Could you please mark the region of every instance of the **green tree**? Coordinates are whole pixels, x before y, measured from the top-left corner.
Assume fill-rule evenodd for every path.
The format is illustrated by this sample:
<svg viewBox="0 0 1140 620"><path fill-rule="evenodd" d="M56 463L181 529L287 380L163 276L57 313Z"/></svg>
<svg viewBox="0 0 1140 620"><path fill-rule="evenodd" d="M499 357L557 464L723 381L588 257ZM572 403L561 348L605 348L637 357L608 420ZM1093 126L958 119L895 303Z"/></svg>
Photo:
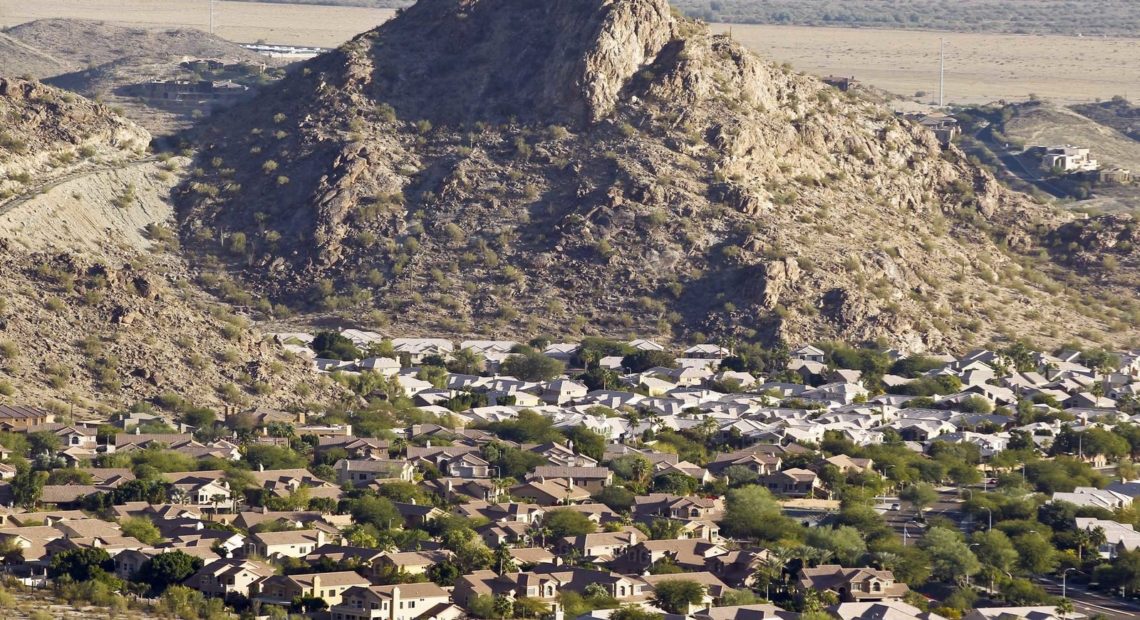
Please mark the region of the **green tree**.
<svg viewBox="0 0 1140 620"><path fill-rule="evenodd" d="M144 517L133 517L124 519L120 523L120 529L125 536L132 537L147 545L153 546L163 541L164 539L156 525L151 520Z"/></svg>
<svg viewBox="0 0 1140 620"><path fill-rule="evenodd" d="M316 333L310 346L320 358L342 360L347 361L361 359L363 355L350 339L336 332L328 331L324 331Z"/></svg>
<svg viewBox="0 0 1140 620"><path fill-rule="evenodd" d="M528 348L525 352L513 354L502 362L500 369L501 374L512 376L524 381L549 381L562 374L565 370L565 365L559 361L547 356L542 353Z"/></svg>
<svg viewBox="0 0 1140 620"><path fill-rule="evenodd" d="M786 537L795 537L797 530L797 524L782 513L782 509L768 490L758 486L747 486L732 490L727 493L725 516L720 525L729 535L764 540L779 540Z"/></svg>
<svg viewBox="0 0 1140 620"><path fill-rule="evenodd" d="M500 595L495 597L493 600L492 606L495 617L503 619L513 616L514 605L513 601L510 597Z"/></svg>
<svg viewBox="0 0 1140 620"><path fill-rule="evenodd" d="M596 524L582 513L565 509L549 511L543 519L543 526L550 531L550 536L557 539L567 536L577 536L594 533L597 528Z"/></svg>
<svg viewBox="0 0 1140 620"><path fill-rule="evenodd" d="M17 505L29 510L33 510L41 499L44 485L49 476L48 472L38 471L33 471L25 464L21 464L15 477L11 480L10 484L13 500Z"/></svg>
<svg viewBox="0 0 1140 620"><path fill-rule="evenodd" d="M48 573L51 578L58 578L65 575L78 582L87 581L101 577L113 572L115 567L113 560L106 550L99 548L78 548L61 552L52 557L49 567Z"/></svg>
<svg viewBox="0 0 1140 620"><path fill-rule="evenodd" d="M687 614L692 606L702 604L706 592L703 585L695 581L684 579L670 580L657 582L654 590L653 601L654 605L667 612L677 614Z"/></svg>
<svg viewBox="0 0 1140 620"><path fill-rule="evenodd" d="M369 524L381 531L400 526L404 522L399 512L389 499L378 497L364 497L352 503L349 511L353 518L355 523L362 524Z"/></svg>
<svg viewBox="0 0 1140 620"><path fill-rule="evenodd" d="M807 532L807 543L812 546L829 551L833 554L838 563L844 566L855 566L867 551L867 546L859 530L849 526L841 526L836 528L821 527L809 528Z"/></svg>
<svg viewBox="0 0 1140 620"><path fill-rule="evenodd" d="M623 606L610 615L610 620L662 620L664 616L661 614L650 612L634 606Z"/></svg>
<svg viewBox="0 0 1140 620"><path fill-rule="evenodd" d="M483 359L474 351L470 349L460 349L452 354L450 361L446 362L446 368L453 373L471 375L478 375L483 371L484 365Z"/></svg>
<svg viewBox="0 0 1140 620"><path fill-rule="evenodd" d="M602 462L606 442L606 438L600 434L584 426L575 426L565 431L567 438L573 442L573 447L575 452L589 457L598 462Z"/></svg>
<svg viewBox="0 0 1140 620"><path fill-rule="evenodd" d="M621 365L633 373L640 373L655 367L670 368L676 368L677 364L675 358L670 354L664 351L637 351L622 358Z"/></svg>
<svg viewBox="0 0 1140 620"><path fill-rule="evenodd" d="M1047 538L1036 532L1028 532L1013 538L1013 545L1018 551L1020 568L1031 575L1038 575L1050 573L1056 570L1059 561L1057 551Z"/></svg>
<svg viewBox="0 0 1140 620"><path fill-rule="evenodd" d="M958 533L942 527L931 527L917 545L928 555L933 576L943 582L952 583L958 580L964 580L966 576L976 574L982 566L967 544L963 541Z"/></svg>
<svg viewBox="0 0 1140 620"><path fill-rule="evenodd" d="M160 593L166 590L170 586L181 583L190 577L202 567L204 560L176 550L157 555L147 560L133 578L134 581L138 581L149 584L153 592Z"/></svg>
<svg viewBox="0 0 1140 620"><path fill-rule="evenodd" d="M900 499L910 502L914 507L916 513L921 513L923 509L937 501L938 497L937 491L929 483L918 483L909 486L902 490L899 495Z"/></svg>
<svg viewBox="0 0 1140 620"><path fill-rule="evenodd" d="M1003 572L1011 571L1018 560L1018 551L1005 533L1000 530L985 531L975 532L972 537L973 545L977 558L982 564Z"/></svg>
<svg viewBox="0 0 1140 620"><path fill-rule="evenodd" d="M517 568L515 561L510 552L510 548L506 544L501 544L494 550L493 561L493 568L499 575L516 572Z"/></svg>

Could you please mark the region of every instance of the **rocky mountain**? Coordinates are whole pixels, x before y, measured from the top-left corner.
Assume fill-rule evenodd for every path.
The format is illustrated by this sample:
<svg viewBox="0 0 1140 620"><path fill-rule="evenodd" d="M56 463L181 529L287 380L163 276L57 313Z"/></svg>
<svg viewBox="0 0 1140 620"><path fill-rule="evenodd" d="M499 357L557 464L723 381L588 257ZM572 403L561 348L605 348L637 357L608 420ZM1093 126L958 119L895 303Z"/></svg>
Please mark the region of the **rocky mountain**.
<svg viewBox="0 0 1140 620"><path fill-rule="evenodd" d="M182 235L204 268L223 264L251 289L297 308L333 312L358 323L391 323L402 332L572 334L582 331L795 341L835 337L852 341L881 340L910 349L956 349L998 338L1121 340L1135 336L1135 326L1081 302L1085 281L1045 251L1049 235L1070 218L1006 189L954 147L942 148L933 135L874 104L757 57L732 40L671 12L665 0L422 0L393 20L294 70L285 79L201 129L196 175L180 188Z"/></svg>
<svg viewBox="0 0 1140 620"><path fill-rule="evenodd" d="M0 226L0 401L47 403L65 410L116 409L171 393L203 407L252 400L283 405L298 401L313 382L308 363L292 359L262 339L246 319L192 285L187 265L179 256L168 192L177 181L177 160L162 161L145 155L150 134L101 105L35 82L0 78Z"/></svg>

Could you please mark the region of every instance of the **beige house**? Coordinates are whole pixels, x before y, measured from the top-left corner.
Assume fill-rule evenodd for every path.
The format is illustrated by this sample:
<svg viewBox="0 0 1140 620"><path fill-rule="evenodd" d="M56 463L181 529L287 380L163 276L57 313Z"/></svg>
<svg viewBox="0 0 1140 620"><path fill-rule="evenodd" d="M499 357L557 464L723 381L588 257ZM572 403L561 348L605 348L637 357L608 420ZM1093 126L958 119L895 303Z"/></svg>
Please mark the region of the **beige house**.
<svg viewBox="0 0 1140 620"><path fill-rule="evenodd" d="M332 606L330 613L332 620L453 620L463 616L462 611L452 604L449 593L433 583L428 583L353 587L343 592L341 604Z"/></svg>
<svg viewBox="0 0 1140 620"><path fill-rule="evenodd" d="M280 558L285 557L302 558L312 552L318 547L328 542L327 535L323 530L315 529L298 530L271 532L262 532L250 535L245 544L245 556L258 556L266 558Z"/></svg>
<svg viewBox="0 0 1140 620"><path fill-rule="evenodd" d="M300 598L318 598L324 600L330 607L341 603L343 593L351 587L367 587L371 584L368 579L353 571L286 575L273 575L262 580L256 585L259 592L255 599L272 604L291 605L294 600Z"/></svg>
<svg viewBox="0 0 1140 620"><path fill-rule="evenodd" d="M903 583L897 582L892 572L863 568L847 568L837 565L823 565L813 568L804 568L801 572L797 584L801 590L815 590L821 592L834 592L841 601L850 602L893 600L899 600L907 593L908 587Z"/></svg>
<svg viewBox="0 0 1140 620"><path fill-rule="evenodd" d="M187 580L186 585L209 596L220 597L233 593L249 596L255 593L254 584L264 578L275 575L275 567L262 562L242 559L220 559L206 565Z"/></svg>

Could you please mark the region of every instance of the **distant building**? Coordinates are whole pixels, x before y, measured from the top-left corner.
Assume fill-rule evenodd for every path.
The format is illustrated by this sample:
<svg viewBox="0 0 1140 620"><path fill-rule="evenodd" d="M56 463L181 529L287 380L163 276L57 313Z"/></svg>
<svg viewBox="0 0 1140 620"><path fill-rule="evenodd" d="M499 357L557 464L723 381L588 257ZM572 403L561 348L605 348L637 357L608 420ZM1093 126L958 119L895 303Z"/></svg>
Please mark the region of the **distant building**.
<svg viewBox="0 0 1140 620"><path fill-rule="evenodd" d="M847 92L859 86L859 82L853 77L832 76L830 75L821 80L825 83L836 88L842 92Z"/></svg>
<svg viewBox="0 0 1140 620"><path fill-rule="evenodd" d="M1090 149L1069 145L1054 146L1046 147L1041 160L1041 169L1048 171L1058 170L1065 173L1076 172L1090 172L1098 170L1099 166L1098 162L1090 157Z"/></svg>

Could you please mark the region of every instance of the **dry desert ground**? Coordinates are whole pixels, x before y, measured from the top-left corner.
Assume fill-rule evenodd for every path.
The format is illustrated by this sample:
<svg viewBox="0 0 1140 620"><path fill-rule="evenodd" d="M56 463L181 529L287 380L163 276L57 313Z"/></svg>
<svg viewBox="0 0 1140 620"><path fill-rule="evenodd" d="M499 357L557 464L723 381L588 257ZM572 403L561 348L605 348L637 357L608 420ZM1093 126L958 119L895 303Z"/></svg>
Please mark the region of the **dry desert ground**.
<svg viewBox="0 0 1140 620"><path fill-rule="evenodd" d="M846 75L906 97L923 90L928 101L937 97L939 37L946 39L946 89L948 102L981 103L1002 99L1019 100L1032 93L1062 103L1082 102L1119 95L1140 97L1140 40L1084 37L965 34L915 31L714 24L715 31L732 31L732 36L767 57L817 75ZM267 41L273 43L332 47L392 17L393 10L217 1L215 5L216 33L237 42ZM209 0L0 0L0 25L9 26L36 19L71 17L166 27L183 26L209 29Z"/></svg>
<svg viewBox="0 0 1140 620"><path fill-rule="evenodd" d="M395 10L329 6L216 1L214 5L215 33L224 38L243 43L263 41L274 44L331 47L335 47L357 34L375 27L393 16ZM208 31L210 24L210 0L0 0L0 26L7 27L33 20L51 18L70 18L100 20L151 27L193 27Z"/></svg>

